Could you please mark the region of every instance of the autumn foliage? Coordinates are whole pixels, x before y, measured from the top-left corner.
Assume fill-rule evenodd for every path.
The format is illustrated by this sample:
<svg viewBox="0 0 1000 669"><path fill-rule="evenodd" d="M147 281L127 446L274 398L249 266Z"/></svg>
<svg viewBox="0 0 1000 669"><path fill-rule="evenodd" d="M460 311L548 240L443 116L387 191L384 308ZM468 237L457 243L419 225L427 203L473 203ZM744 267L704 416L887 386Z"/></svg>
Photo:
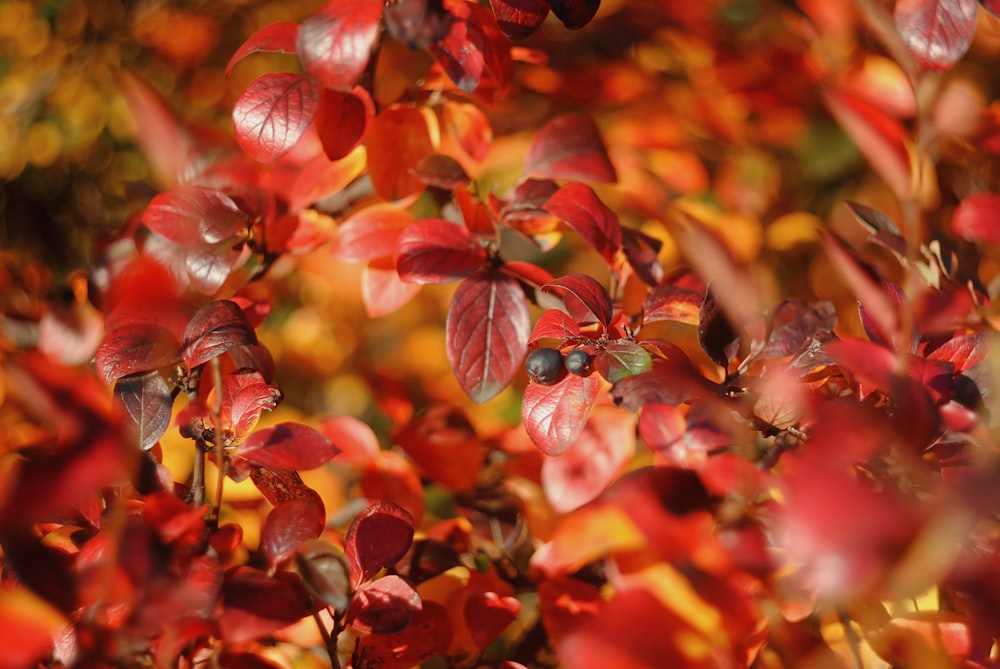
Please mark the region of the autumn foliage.
<svg viewBox="0 0 1000 669"><path fill-rule="evenodd" d="M42 151L64 110L49 96L34 120L1 128L16 141L0 163L15 205L42 169L80 170L85 153L141 151L143 166L104 183L106 202L130 202L110 234L90 231L86 267L50 267L16 245L0 254L0 550L0 667L265 667L654 669L660 667L991 667L1000 662L1000 435L994 398L1000 279L1000 78L1000 6L986 0L728 0L623 2L592 0L336 0L268 7L251 27L197 3L169 3L122 17L145 57L94 71L133 130L89 137L78 152ZM7 14L60 39L112 44L106 4L41 9L24 2ZM220 87L214 106L187 110L177 96L207 97ZM11 204L6 225L34 225ZM31 45L4 41L6 63Z"/></svg>

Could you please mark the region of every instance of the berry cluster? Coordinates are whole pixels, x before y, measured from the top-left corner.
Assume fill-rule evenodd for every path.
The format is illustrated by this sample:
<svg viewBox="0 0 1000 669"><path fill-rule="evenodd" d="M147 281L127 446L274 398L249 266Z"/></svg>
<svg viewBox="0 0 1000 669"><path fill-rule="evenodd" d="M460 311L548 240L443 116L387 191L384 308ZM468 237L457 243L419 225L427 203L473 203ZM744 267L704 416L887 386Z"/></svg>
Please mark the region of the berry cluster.
<svg viewBox="0 0 1000 669"><path fill-rule="evenodd" d="M542 347L530 352L525 361L525 369L531 381L543 385L554 385L564 378L567 372L582 377L589 376L593 370L593 355L582 349L573 349L564 356L557 348Z"/></svg>

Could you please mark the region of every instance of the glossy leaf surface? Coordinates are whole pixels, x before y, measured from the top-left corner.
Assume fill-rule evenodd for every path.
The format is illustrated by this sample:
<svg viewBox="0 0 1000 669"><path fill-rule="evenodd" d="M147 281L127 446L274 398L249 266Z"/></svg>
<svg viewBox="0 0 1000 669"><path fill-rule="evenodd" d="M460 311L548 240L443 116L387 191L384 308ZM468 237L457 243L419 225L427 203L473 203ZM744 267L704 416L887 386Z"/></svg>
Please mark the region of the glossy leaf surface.
<svg viewBox="0 0 1000 669"><path fill-rule="evenodd" d="M413 520L405 510L394 504L382 501L371 505L358 514L352 522L344 539L345 555L347 559L352 582L356 584L367 582L380 570L395 563L409 550L414 534Z"/></svg>
<svg viewBox="0 0 1000 669"><path fill-rule="evenodd" d="M319 104L320 92L312 80L301 75L289 73L273 73L264 75L252 83L241 95L234 106L233 115L237 141L242 149L249 155L260 162L269 163L274 162L289 152L296 145L312 122Z"/></svg>
<svg viewBox="0 0 1000 669"><path fill-rule="evenodd" d="M904 41L923 66L933 70L948 70L965 54L969 47L975 30L977 3L973 0L902 0L896 3L894 13L897 27Z"/></svg>
<svg viewBox="0 0 1000 669"><path fill-rule="evenodd" d="M549 386L532 383L525 388L522 410L522 418L525 429L533 444L546 455L557 456L569 449L583 431L591 409L601 388L600 376L594 375L583 377L568 375L559 383Z"/></svg>
<svg viewBox="0 0 1000 669"><path fill-rule="evenodd" d="M339 448L322 434L313 428L299 423L286 422L256 431L242 443L238 451L239 456L258 466L275 469L302 470L314 469L326 463L339 453Z"/></svg>
<svg viewBox="0 0 1000 669"><path fill-rule="evenodd" d="M377 37L384 3L379 0L334 0L302 22L296 45L299 58L306 72L326 87L346 91L352 88L359 78L367 65Z"/></svg>

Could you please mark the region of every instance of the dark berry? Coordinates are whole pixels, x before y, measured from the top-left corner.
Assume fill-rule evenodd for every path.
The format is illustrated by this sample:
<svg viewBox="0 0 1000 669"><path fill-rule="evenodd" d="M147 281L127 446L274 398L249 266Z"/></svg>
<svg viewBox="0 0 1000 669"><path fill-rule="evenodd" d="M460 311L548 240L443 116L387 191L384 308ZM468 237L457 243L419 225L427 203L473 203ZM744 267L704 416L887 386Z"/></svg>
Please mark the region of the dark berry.
<svg viewBox="0 0 1000 669"><path fill-rule="evenodd" d="M555 348L538 348L530 353L525 360L525 368L531 381L543 385L553 385L565 376L562 354Z"/></svg>
<svg viewBox="0 0 1000 669"><path fill-rule="evenodd" d="M569 373L582 377L590 375L593 370L593 356L584 350L580 349L575 349L566 354L565 360L565 367Z"/></svg>

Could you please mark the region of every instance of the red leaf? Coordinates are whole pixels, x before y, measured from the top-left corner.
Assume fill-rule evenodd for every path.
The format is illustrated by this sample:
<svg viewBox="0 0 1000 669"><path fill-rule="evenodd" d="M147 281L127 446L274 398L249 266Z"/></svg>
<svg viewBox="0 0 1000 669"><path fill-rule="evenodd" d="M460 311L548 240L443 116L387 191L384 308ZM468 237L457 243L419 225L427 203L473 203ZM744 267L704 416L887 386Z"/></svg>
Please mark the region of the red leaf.
<svg viewBox="0 0 1000 669"><path fill-rule="evenodd" d="M372 205L354 213L338 227L331 246L331 255L337 259L348 262L364 262L390 256L395 252L400 234L414 219L408 211L387 203L380 203Z"/></svg>
<svg viewBox="0 0 1000 669"><path fill-rule="evenodd" d="M371 582L363 584L356 592L347 611L347 623L361 634L382 634L398 632L406 627L410 622L414 613L422 609L421 597L412 586L394 573Z"/></svg>
<svg viewBox="0 0 1000 669"><path fill-rule="evenodd" d="M153 198L143 213L143 223L156 233L178 244L185 245L202 243L215 244L231 237L239 231L248 227L250 221L248 216L231 197L218 190L196 186L183 186L160 194Z"/></svg>
<svg viewBox="0 0 1000 669"><path fill-rule="evenodd" d="M251 54L261 52L294 53L299 31L299 24L290 22L279 22L264 26L258 30L243 43L231 58L226 68L226 75L229 76L236 63Z"/></svg>
<svg viewBox="0 0 1000 669"><path fill-rule="evenodd" d="M567 450L556 457L545 457L541 470L541 485L554 510L561 513L569 512L594 499L610 485L624 469L635 453L635 421L630 413L614 407L599 407L594 410L580 435Z"/></svg>
<svg viewBox="0 0 1000 669"><path fill-rule="evenodd" d="M485 452L484 443L477 435L467 416L459 409L445 405L436 405L406 424L405 428L394 435L395 439L427 477L454 491L464 491L475 485L482 469Z"/></svg>
<svg viewBox="0 0 1000 669"><path fill-rule="evenodd" d="M117 404L123 411L126 421L133 430L140 449L147 450L155 446L170 424L173 401L170 388L157 370L145 373L126 376L117 380L114 390L114 398Z"/></svg>
<svg viewBox="0 0 1000 669"><path fill-rule="evenodd" d="M488 99L497 99L505 94L510 85L512 66L509 45L490 10L478 5L469 5L470 13L465 16L456 16L450 27L448 34L429 48L460 91L471 94L479 88L481 93L488 92Z"/></svg>
<svg viewBox="0 0 1000 669"><path fill-rule="evenodd" d="M567 375L560 383L550 386L531 383L525 388L522 406L522 418L525 429L532 442L539 450L548 455L557 456L569 449L583 431L591 409L602 386L601 377L595 374L585 377Z"/></svg>
<svg viewBox="0 0 1000 669"><path fill-rule="evenodd" d="M188 368L192 369L233 348L257 343L256 335L243 310L232 300L217 300L206 305L195 313L188 325L183 338L182 356Z"/></svg>
<svg viewBox="0 0 1000 669"><path fill-rule="evenodd" d="M979 0L980 5L992 15L996 17L1000 18L1000 0Z"/></svg>
<svg viewBox="0 0 1000 669"><path fill-rule="evenodd" d="M565 179L613 183L617 181L616 171L610 160L596 123L588 116L572 114L559 116L546 123L536 134L531 143L526 159L526 173L530 176L542 179Z"/></svg>
<svg viewBox="0 0 1000 669"><path fill-rule="evenodd" d="M465 603L463 610L463 616L476 646L481 650L487 647L516 619L521 607L519 600L510 596L501 596L495 592L480 592L470 594Z"/></svg>
<svg viewBox="0 0 1000 669"><path fill-rule="evenodd" d="M840 272L849 286L854 291L858 298L886 338L893 342L893 348L898 349L902 336L899 332L899 318L897 304L862 268L850 255L838 240L832 236L825 236L826 249L834 265Z"/></svg>
<svg viewBox="0 0 1000 669"><path fill-rule="evenodd" d="M275 507L267 516L261 530L260 547L271 567L276 567L292 557L305 541L319 537L326 525L326 514L324 505L318 494L312 494L285 502Z"/></svg>
<svg viewBox="0 0 1000 669"><path fill-rule="evenodd" d="M573 30L581 28L591 21L599 9L601 0L547 0L553 12L566 28Z"/></svg>
<svg viewBox="0 0 1000 669"><path fill-rule="evenodd" d="M504 34L513 39L522 39L534 33L541 25L549 13L549 5L543 0L490 0L493 11L499 25Z"/></svg>
<svg viewBox="0 0 1000 669"><path fill-rule="evenodd" d="M325 87L347 91L352 88L365 70L376 42L384 4L381 0L334 0L302 22L297 42L297 51L301 62L307 74L316 79Z"/></svg>
<svg viewBox="0 0 1000 669"><path fill-rule="evenodd" d="M894 10L896 25L903 40L922 65L929 69L942 71L951 69L965 54L970 46L975 29L977 4L976 0L898 0Z"/></svg>
<svg viewBox="0 0 1000 669"><path fill-rule="evenodd" d="M415 525L419 526L424 516L425 508L424 490L420 477L413 465L406 457L395 451L380 451L372 460L367 463L362 473L361 488L366 498L390 501L407 510L414 519Z"/></svg>
<svg viewBox="0 0 1000 669"><path fill-rule="evenodd" d="M313 120L319 104L320 92L315 83L305 76L291 73L271 73L258 78L242 93L234 105L233 116L237 142L244 151L257 161L267 163L274 162L287 153L295 146Z"/></svg>
<svg viewBox="0 0 1000 669"><path fill-rule="evenodd" d="M488 239L496 236L496 224L488 207L476 197L472 195L467 186L463 184L455 187L452 194L455 202L458 206L465 224L471 233L479 237Z"/></svg>
<svg viewBox="0 0 1000 669"><path fill-rule="evenodd" d="M453 190L470 182L470 178L461 164L456 159L444 154L436 153L423 159L414 169L414 174L429 186L446 190Z"/></svg>
<svg viewBox="0 0 1000 669"><path fill-rule="evenodd" d="M0 641L4 648L4 667L22 668L40 666L43 656L51 654L54 639L69 624L63 614L25 587L9 587L0 596Z"/></svg>
<svg viewBox="0 0 1000 669"><path fill-rule="evenodd" d="M527 348L527 340L531 326L528 308L523 291L517 281L494 270L480 272L463 281L456 291L449 309L446 326L446 339L447 355L458 380L468 395L476 402L484 402L495 396L509 384L523 361Z"/></svg>
<svg viewBox="0 0 1000 669"><path fill-rule="evenodd" d="M286 422L254 432L242 443L237 452L239 456L258 466L275 469L300 470L314 469L326 463L339 453L339 448L319 432L308 426L299 423Z"/></svg>
<svg viewBox="0 0 1000 669"><path fill-rule="evenodd" d="M881 109L844 91L831 91L823 97L833 117L853 140L855 144L898 197L908 196L912 188L910 158L906 146L909 135L900 123Z"/></svg>
<svg viewBox="0 0 1000 669"><path fill-rule="evenodd" d="M327 417L321 420L320 427L324 435L339 447L341 451L339 461L346 464L366 465L376 458L380 452L380 446L377 438L371 426L352 416Z"/></svg>
<svg viewBox="0 0 1000 669"><path fill-rule="evenodd" d="M350 92L343 92L328 88L322 89L315 120L317 133L326 155L331 160L338 160L346 156L364 141L370 131L375 115L374 103L366 90L358 85Z"/></svg>
<svg viewBox="0 0 1000 669"><path fill-rule="evenodd" d="M529 338L529 343L534 344L539 340L545 338L553 338L561 341L581 334L580 325L567 314L557 309L551 309L544 312L537 322Z"/></svg>
<svg viewBox="0 0 1000 669"><path fill-rule="evenodd" d="M414 531L413 519L407 511L395 504L385 501L380 501L370 506L357 515L352 522L344 539L345 555L348 561L349 572L353 583L357 585L371 580L380 569L393 565L406 554L412 543Z"/></svg>
<svg viewBox="0 0 1000 669"><path fill-rule="evenodd" d="M376 118L366 141L369 173L376 191L384 200L393 201L422 192L427 187L412 171L422 160L435 152L426 117L420 109L412 107L394 107L382 111Z"/></svg>
<svg viewBox="0 0 1000 669"><path fill-rule="evenodd" d="M117 83L139 130L135 138L157 181L169 187L175 186L187 172L194 142L189 132L179 121L164 99L145 81L135 74L127 70L118 70Z"/></svg>
<svg viewBox="0 0 1000 669"><path fill-rule="evenodd" d="M389 634L374 634L361 637L355 652L355 658L363 658L364 664L357 663L358 667L377 667L381 669L407 669L418 665L435 655L446 653L451 642L453 634L448 611L443 605L433 601L425 601L421 610L414 612L409 625L401 631Z"/></svg>
<svg viewBox="0 0 1000 669"><path fill-rule="evenodd" d="M399 236L394 260L399 277L405 281L424 284L449 282L468 276L486 260L486 252L465 226L442 219L424 219L407 226Z"/></svg>
<svg viewBox="0 0 1000 669"><path fill-rule="evenodd" d="M634 228L622 228L622 249L629 263L636 275L649 286L657 286L664 280L664 270L658 256L663 244L660 240Z"/></svg>
<svg viewBox="0 0 1000 669"><path fill-rule="evenodd" d="M973 367L985 361L989 353L989 343L987 337L982 333L977 332L952 338L930 353L928 357L932 359L950 362L954 364L956 373L964 373Z"/></svg>
<svg viewBox="0 0 1000 669"><path fill-rule="evenodd" d="M98 373L105 383L110 383L122 377L140 372L152 371L176 362L180 356L180 346L172 333L165 329L156 325L139 323L125 325L110 332L97 350L95 361Z"/></svg>
<svg viewBox="0 0 1000 669"><path fill-rule="evenodd" d="M392 263L389 259L387 262L374 261L364 268L362 275L361 293L367 314L372 318L390 314L406 304L420 292L421 286L417 284L404 282L399 277Z"/></svg>
<svg viewBox="0 0 1000 669"><path fill-rule="evenodd" d="M782 358L800 352L817 333L833 330L836 323L836 312L833 303L823 301L812 304L793 298L779 303L774 309L770 332L765 346L757 356L761 359Z"/></svg>
<svg viewBox="0 0 1000 669"><path fill-rule="evenodd" d="M222 609L219 621L222 637L229 643L240 643L260 638L282 629L310 614L312 610L310 599L304 590L293 582L280 577L272 578L263 572L248 566L239 566L226 574L222 596Z"/></svg>
<svg viewBox="0 0 1000 669"><path fill-rule="evenodd" d="M447 100L440 108L441 125L444 132L454 138L465 153L475 161L479 162L485 159L492 143L493 135L489 120L481 109L473 103L453 100Z"/></svg>
<svg viewBox="0 0 1000 669"><path fill-rule="evenodd" d="M241 369L237 372L228 374L223 378L222 393L222 415L224 420L233 430L236 435L241 437L248 433L257 423L263 410L274 410L282 398L280 389L267 383L261 373L254 370Z"/></svg>
<svg viewBox="0 0 1000 669"><path fill-rule="evenodd" d="M569 274L549 282L542 287L542 292L555 293L561 296L569 314L582 325L596 322L606 327L611 321L613 314L613 305L610 297L606 289L592 277L582 274Z"/></svg>
<svg viewBox="0 0 1000 669"><path fill-rule="evenodd" d="M989 192L977 192L964 198L955 209L951 221L951 229L953 233L969 241L994 244L1000 242L1000 194Z"/></svg>
<svg viewBox="0 0 1000 669"><path fill-rule="evenodd" d="M679 408L673 405L650 402L643 405L638 419L638 431L640 436L650 448L665 453L682 438L687 430L685 416Z"/></svg>
<svg viewBox="0 0 1000 669"><path fill-rule="evenodd" d="M609 263L613 263L622 243L622 230L617 215L599 199L593 189L586 185L578 183L570 183L560 189L543 205L544 209L559 218L574 230Z"/></svg>

